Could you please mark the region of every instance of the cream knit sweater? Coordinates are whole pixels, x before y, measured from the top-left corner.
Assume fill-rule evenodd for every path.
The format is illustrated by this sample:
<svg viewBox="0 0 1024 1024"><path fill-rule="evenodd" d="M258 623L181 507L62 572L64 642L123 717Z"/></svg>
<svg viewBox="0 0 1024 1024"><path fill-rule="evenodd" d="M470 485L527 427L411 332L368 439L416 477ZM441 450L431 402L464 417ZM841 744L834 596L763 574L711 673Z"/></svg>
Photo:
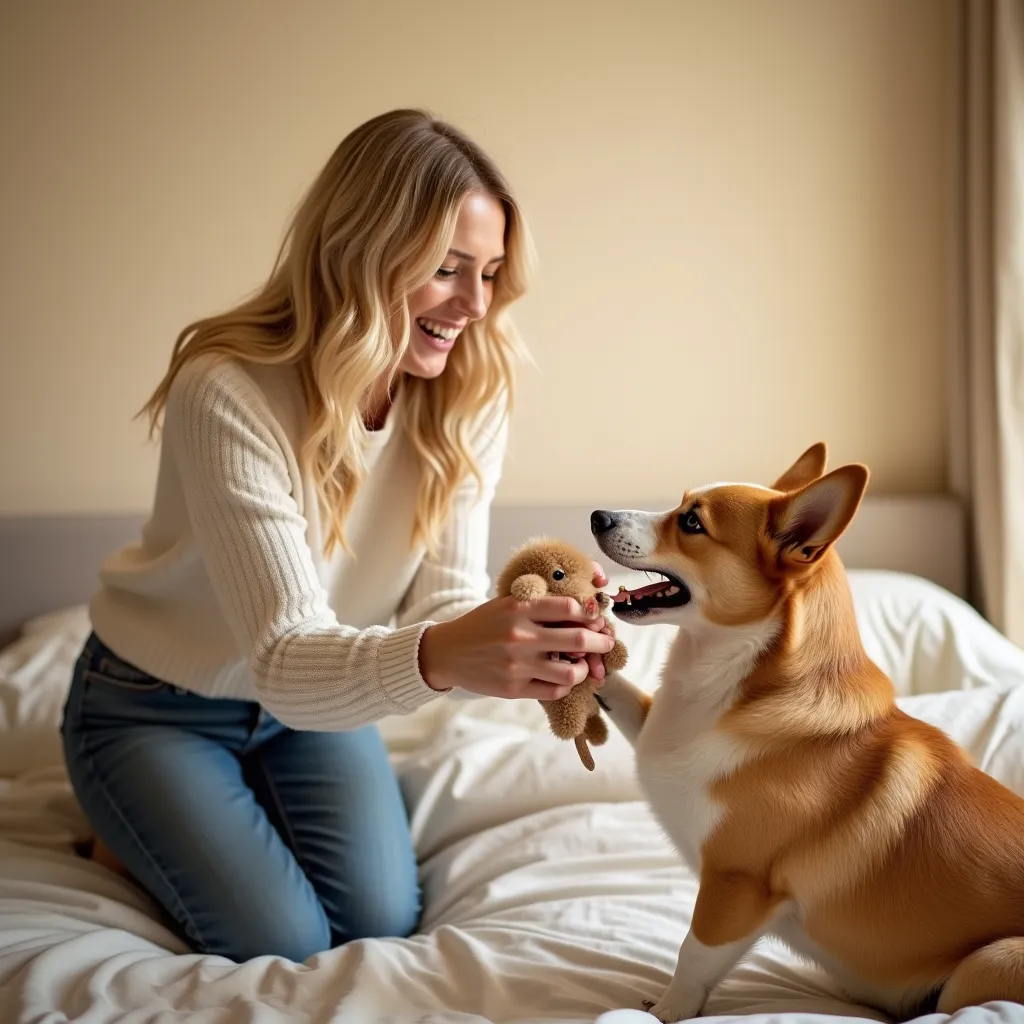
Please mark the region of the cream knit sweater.
<svg viewBox="0 0 1024 1024"><path fill-rule="evenodd" d="M162 680L207 696L257 700L280 721L295 728L330 730L355 728L394 714L409 713L439 695L424 682L418 667L419 641L428 624L457 616L487 599L488 514L503 462L507 433L504 421L493 415L479 432L476 450L486 484L480 495L473 477L460 487L435 559L410 546L418 479L416 457L400 425L401 390L382 430L372 433L365 456L369 471L346 525L353 557L340 552L323 560L315 491L299 469L298 453L305 420L304 401L295 371L199 358L186 365L173 382L166 411L154 508L139 541L112 555L101 568L101 587L89 607L98 637L122 658Z"/></svg>

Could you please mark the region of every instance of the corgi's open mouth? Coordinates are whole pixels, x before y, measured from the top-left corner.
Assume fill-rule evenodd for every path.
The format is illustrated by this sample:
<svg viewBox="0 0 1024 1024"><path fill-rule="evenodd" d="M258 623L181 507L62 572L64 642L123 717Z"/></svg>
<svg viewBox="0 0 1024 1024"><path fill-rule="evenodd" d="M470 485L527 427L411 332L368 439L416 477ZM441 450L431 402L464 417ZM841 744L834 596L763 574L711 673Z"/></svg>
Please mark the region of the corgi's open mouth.
<svg viewBox="0 0 1024 1024"><path fill-rule="evenodd" d="M661 609L669 609L683 606L691 600L691 592L684 582L672 574L660 569L649 570L665 577L661 581L632 590L622 589L616 594L612 595L614 615L621 618L638 618Z"/></svg>

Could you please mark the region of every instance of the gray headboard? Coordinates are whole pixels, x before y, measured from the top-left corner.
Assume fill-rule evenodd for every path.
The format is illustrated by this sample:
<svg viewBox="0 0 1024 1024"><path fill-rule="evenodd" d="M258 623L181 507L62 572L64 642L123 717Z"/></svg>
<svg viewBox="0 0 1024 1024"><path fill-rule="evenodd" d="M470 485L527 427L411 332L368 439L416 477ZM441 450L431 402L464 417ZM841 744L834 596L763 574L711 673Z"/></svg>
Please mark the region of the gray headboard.
<svg viewBox="0 0 1024 1024"><path fill-rule="evenodd" d="M10 638L27 618L86 601L96 586L97 566L107 553L137 537L143 514L0 517L0 643ZM928 578L961 597L966 593L967 557L965 513L958 501L948 496L868 497L838 548L848 568L889 569L911 573ZM589 513L595 508L671 509L677 502L672 499L640 503L605 499L578 505L548 505L499 503L493 508L490 549L492 575L504 562L512 550L526 539L539 534L558 536L598 555L589 530Z"/></svg>

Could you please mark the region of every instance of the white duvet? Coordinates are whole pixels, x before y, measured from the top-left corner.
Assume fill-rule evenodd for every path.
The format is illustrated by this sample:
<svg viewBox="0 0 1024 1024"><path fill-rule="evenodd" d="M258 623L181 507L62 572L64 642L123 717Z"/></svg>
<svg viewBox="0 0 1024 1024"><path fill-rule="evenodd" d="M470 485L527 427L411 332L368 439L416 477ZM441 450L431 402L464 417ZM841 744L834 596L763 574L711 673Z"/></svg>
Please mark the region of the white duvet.
<svg viewBox="0 0 1024 1024"><path fill-rule="evenodd" d="M132 885L73 854L70 843L89 834L62 772L56 726L72 663L87 627L82 608L34 622L24 638L0 656L0 1022L231 1022L323 1021L440 1024L591 1022L610 1009L638 1007L667 985L697 890L639 799L629 750L617 736L596 752L597 772L585 772L572 747L549 738L540 709L528 702L442 701L384 726L411 810L426 901L421 934L409 940L359 942L298 965L269 956L239 966L217 957L193 955L161 923L148 898ZM851 577L868 652L895 678L905 710L941 726L967 747L984 769L1024 794L1024 655L963 604L930 584L897 574L854 572ZM767 943L734 970L712 994L706 1013L712 1019L828 1023L884 1016L846 1002L828 978ZM666 627L619 628L630 650L630 676L652 689L672 631ZM994 1004L956 1014L957 1021L1024 1021L1021 1006ZM950 1019L938 1014L919 1020L929 1024Z"/></svg>

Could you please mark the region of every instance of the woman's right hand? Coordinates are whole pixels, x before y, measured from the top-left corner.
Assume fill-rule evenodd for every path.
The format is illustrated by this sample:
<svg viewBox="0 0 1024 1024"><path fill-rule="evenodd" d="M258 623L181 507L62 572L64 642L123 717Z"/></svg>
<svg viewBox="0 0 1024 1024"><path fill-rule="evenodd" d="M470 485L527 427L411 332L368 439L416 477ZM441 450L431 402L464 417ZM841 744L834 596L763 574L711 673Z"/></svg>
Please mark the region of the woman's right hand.
<svg viewBox="0 0 1024 1024"><path fill-rule="evenodd" d="M430 625L422 635L419 655L421 674L429 686L439 691L457 687L484 696L554 700L565 696L571 688L586 679L590 669L584 657L575 663L550 657L551 652L580 655L609 653L615 640L600 630L607 626L603 616L589 617L575 599L547 596L524 602L511 597L495 598L450 621Z"/></svg>

